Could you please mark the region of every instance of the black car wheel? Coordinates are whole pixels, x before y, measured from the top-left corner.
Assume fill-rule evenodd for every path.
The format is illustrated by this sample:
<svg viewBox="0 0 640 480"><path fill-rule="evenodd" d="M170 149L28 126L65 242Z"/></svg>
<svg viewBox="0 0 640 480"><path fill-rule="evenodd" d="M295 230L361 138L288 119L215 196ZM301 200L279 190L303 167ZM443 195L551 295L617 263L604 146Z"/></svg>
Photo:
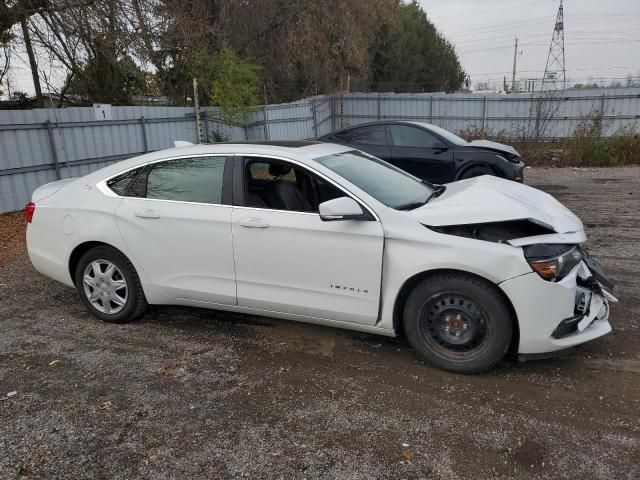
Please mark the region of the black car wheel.
<svg viewBox="0 0 640 480"><path fill-rule="evenodd" d="M493 171L487 167L481 166L475 166L467 169L460 175L459 179L467 179L481 176L486 175L496 175Z"/></svg>
<svg viewBox="0 0 640 480"><path fill-rule="evenodd" d="M420 283L409 296L404 313L404 327L410 344L429 361L440 368L459 373L474 373L486 370L494 366L503 358L511 343L513 328L510 308L506 300L494 285L482 279L462 273L445 273L432 276Z"/></svg>

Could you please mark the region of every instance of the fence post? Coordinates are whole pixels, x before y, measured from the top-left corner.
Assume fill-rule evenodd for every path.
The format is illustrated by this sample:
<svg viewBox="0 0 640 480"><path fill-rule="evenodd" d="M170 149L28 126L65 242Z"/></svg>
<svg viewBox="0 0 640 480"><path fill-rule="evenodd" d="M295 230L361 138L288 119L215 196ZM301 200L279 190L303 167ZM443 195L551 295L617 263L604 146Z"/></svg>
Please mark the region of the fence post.
<svg viewBox="0 0 640 480"><path fill-rule="evenodd" d="M336 99L335 94L332 94L331 99L331 127L332 131L336 129Z"/></svg>
<svg viewBox="0 0 640 480"><path fill-rule="evenodd" d="M317 112L316 99L314 99L313 101L312 99L312 104L313 122L314 138L318 138L318 131L317 116Z"/></svg>
<svg viewBox="0 0 640 480"><path fill-rule="evenodd" d="M267 105L265 104L263 108L264 124L264 130L265 140L270 140L269 124L268 117Z"/></svg>
<svg viewBox="0 0 640 480"><path fill-rule="evenodd" d="M433 124L433 104L434 100L433 96L430 96L429 105L429 123Z"/></svg>
<svg viewBox="0 0 640 480"><path fill-rule="evenodd" d="M382 93L378 92L377 101L377 119L380 120L381 118L381 94Z"/></svg>
<svg viewBox="0 0 640 480"><path fill-rule="evenodd" d="M485 132L487 117L487 108L488 100L486 96L484 96L483 101L482 123L481 132L482 130L482 137L485 138Z"/></svg>
<svg viewBox="0 0 640 480"><path fill-rule="evenodd" d="M140 120L141 121L141 125L143 138L144 151L145 153L149 151L148 144L148 140L146 128L146 121L144 116L142 116Z"/></svg>
<svg viewBox="0 0 640 480"><path fill-rule="evenodd" d="M54 140L54 136L50 120L47 120L46 123L51 151L53 160L56 178L57 180L61 180L61 175L59 166L58 161L57 153Z"/></svg>
<svg viewBox="0 0 640 480"><path fill-rule="evenodd" d="M204 127L205 139L205 143L210 143L209 131L208 116L208 110L207 112L206 110L202 112L204 119Z"/></svg>

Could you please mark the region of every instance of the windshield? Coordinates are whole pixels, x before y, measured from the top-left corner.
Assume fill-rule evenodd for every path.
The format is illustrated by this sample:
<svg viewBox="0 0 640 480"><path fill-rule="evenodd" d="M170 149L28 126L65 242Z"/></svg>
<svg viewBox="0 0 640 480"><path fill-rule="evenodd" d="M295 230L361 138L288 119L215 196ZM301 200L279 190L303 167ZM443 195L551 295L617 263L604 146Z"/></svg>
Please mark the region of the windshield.
<svg viewBox="0 0 640 480"><path fill-rule="evenodd" d="M322 157L314 159L319 163L340 175L385 205L392 208L401 209L418 204L423 204L427 201L434 190L414 177L395 167L375 157L356 151L349 151Z"/></svg>
<svg viewBox="0 0 640 480"><path fill-rule="evenodd" d="M459 146L468 145L467 141L451 132L440 127L433 125L424 123L420 123L420 124L436 134L444 138L451 143Z"/></svg>

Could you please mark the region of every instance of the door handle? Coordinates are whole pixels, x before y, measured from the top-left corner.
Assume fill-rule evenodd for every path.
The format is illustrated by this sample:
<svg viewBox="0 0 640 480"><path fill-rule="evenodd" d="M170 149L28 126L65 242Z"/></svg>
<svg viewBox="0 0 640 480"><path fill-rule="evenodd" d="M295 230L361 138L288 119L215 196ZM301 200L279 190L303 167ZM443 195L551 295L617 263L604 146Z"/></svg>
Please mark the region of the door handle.
<svg viewBox="0 0 640 480"><path fill-rule="evenodd" d="M143 209L135 212L135 216L140 218L151 219L156 219L160 218L160 214L155 211L156 210L150 209Z"/></svg>
<svg viewBox="0 0 640 480"><path fill-rule="evenodd" d="M248 218L243 218L238 221L239 225L244 227L253 228L265 228L269 227L269 224L258 218L252 217L246 217Z"/></svg>

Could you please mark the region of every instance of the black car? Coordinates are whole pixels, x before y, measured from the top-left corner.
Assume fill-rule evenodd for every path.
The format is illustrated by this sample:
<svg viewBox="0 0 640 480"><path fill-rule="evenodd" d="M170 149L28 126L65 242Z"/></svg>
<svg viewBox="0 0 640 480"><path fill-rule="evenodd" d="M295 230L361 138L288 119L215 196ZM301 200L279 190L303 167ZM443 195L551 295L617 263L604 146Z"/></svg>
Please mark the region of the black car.
<svg viewBox="0 0 640 480"><path fill-rule="evenodd" d="M353 147L385 160L419 178L434 183L445 183L488 174L519 182L523 181L524 164L520 159L520 155L513 147L486 140L477 140L469 142L446 130L426 123L409 121L382 121L357 125L332 132L318 139L322 141L336 143Z"/></svg>

